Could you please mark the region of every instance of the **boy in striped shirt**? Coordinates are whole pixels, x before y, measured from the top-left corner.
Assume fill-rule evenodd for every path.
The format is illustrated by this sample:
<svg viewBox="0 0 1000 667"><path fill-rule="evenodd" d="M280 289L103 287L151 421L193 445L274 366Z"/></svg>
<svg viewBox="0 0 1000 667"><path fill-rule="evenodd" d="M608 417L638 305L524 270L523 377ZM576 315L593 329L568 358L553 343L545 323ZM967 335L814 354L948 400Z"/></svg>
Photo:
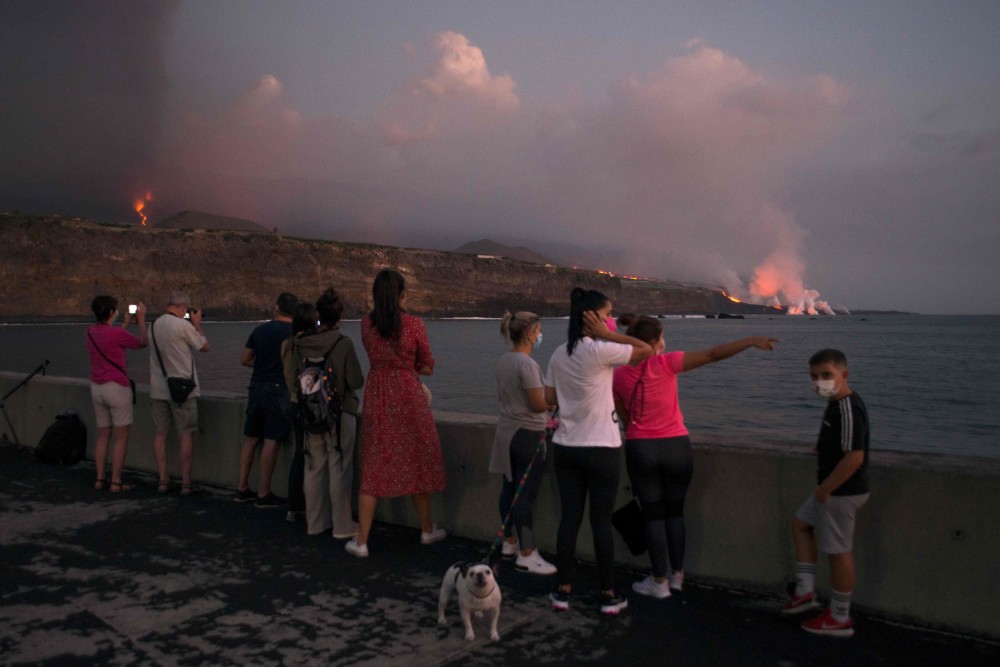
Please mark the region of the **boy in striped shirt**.
<svg viewBox="0 0 1000 667"><path fill-rule="evenodd" d="M797 565L794 591L782 610L785 615L801 614L819 607L815 599L814 585L818 552L826 553L830 561L832 593L829 608L817 617L803 622L803 630L816 634L848 638L854 634L853 623L849 615L850 603L856 579L852 548L856 513L869 498L868 459L869 437L868 415L862 399L848 387L847 357L839 350L823 349L809 359L810 375L815 393L828 401L815 449L818 459L817 487L797 511L792 523Z"/></svg>

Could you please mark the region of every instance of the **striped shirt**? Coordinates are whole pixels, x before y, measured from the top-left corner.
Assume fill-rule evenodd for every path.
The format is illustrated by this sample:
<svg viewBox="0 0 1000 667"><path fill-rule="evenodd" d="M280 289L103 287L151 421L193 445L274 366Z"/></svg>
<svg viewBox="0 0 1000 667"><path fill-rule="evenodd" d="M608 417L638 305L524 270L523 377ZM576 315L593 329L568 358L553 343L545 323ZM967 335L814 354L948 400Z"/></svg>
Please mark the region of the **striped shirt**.
<svg viewBox="0 0 1000 667"><path fill-rule="evenodd" d="M822 483L830 474L848 451L864 451L864 459L860 468L846 481L831 494L839 496L856 495L869 493L869 479L868 474L869 424L867 410L860 396L856 393L852 393L836 401L830 401L827 406L817 441L818 461L818 474L817 483Z"/></svg>

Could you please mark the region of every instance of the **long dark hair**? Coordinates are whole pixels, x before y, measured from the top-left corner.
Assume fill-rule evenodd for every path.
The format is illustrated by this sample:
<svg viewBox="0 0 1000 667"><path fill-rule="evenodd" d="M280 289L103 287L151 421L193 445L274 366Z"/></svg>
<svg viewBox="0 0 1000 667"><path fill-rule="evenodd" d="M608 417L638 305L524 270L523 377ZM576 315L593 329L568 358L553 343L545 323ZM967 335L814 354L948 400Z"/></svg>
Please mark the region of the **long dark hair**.
<svg viewBox="0 0 1000 667"><path fill-rule="evenodd" d="M570 292L570 311L568 333L567 353L571 356L578 341L584 337L583 330L583 313L589 310L598 310L605 306L609 300L605 295L595 290L587 290L577 287Z"/></svg>
<svg viewBox="0 0 1000 667"><path fill-rule="evenodd" d="M398 339L402 329L402 309L400 303L402 293L405 289L405 281L401 273L392 269L382 269L375 277L372 290L374 306L370 315L372 323L382 338Z"/></svg>

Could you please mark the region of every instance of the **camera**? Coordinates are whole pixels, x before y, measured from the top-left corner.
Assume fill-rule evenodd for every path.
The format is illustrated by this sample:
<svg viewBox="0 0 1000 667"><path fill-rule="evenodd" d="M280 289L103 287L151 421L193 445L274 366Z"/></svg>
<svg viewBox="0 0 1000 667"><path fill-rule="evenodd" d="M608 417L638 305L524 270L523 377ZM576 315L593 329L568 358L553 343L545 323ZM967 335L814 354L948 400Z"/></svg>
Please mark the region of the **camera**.
<svg viewBox="0 0 1000 667"><path fill-rule="evenodd" d="M131 315L135 315L137 312L137 305L133 304L128 305L128 313Z"/></svg>
<svg viewBox="0 0 1000 667"><path fill-rule="evenodd" d="M199 309L193 308L188 308L184 316L184 318L190 320L193 313L197 313Z"/></svg>

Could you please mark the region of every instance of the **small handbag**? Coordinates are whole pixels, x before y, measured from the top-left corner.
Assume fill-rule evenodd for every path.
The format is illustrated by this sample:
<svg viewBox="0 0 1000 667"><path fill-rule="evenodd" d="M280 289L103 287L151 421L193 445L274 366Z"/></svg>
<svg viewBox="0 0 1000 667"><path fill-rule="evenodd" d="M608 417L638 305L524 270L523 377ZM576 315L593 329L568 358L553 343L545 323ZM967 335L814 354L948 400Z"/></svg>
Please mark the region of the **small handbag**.
<svg viewBox="0 0 1000 667"><path fill-rule="evenodd" d="M192 357L192 378L172 377L168 376L155 338L155 321L151 324L150 331L158 361L163 375L166 379L171 399L180 406L185 402L197 386L193 379L194 369L194 361Z"/></svg>
<svg viewBox="0 0 1000 667"><path fill-rule="evenodd" d="M635 497L612 514L612 525L619 533L632 555L639 556L647 550L645 535L645 523L642 508Z"/></svg>

